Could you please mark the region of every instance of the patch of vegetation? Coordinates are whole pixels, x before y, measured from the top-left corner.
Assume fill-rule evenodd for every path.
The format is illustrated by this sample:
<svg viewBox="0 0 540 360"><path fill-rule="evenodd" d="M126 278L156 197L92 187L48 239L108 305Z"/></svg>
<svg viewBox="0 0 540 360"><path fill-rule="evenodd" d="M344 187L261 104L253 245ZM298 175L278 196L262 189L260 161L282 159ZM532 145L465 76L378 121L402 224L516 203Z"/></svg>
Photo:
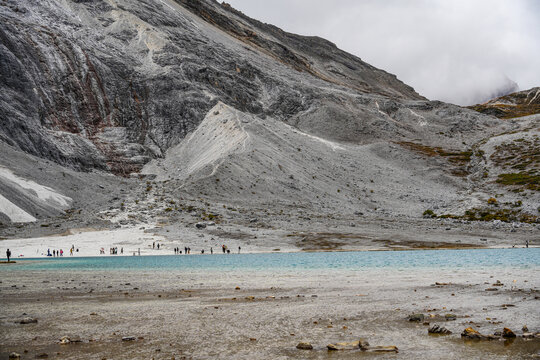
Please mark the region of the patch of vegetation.
<svg viewBox="0 0 540 360"><path fill-rule="evenodd" d="M526 116L532 115L540 113L540 104L520 104L516 105L510 104L482 104L478 105L470 106L468 108L487 115L492 115L502 119L507 119Z"/></svg>
<svg viewBox="0 0 540 360"><path fill-rule="evenodd" d="M496 146L493 153L490 158L491 161L498 166L505 168L509 168L522 171L527 170L529 171L534 169L536 170L540 169L540 140L538 137L534 137L530 139L521 138L510 142L506 142Z"/></svg>
<svg viewBox="0 0 540 360"><path fill-rule="evenodd" d="M511 173L507 173L499 174L496 182L503 185L510 186L514 186L523 187L530 190L536 191L540 191L540 175L538 175L533 172L529 171L530 172Z"/></svg>
<svg viewBox="0 0 540 360"><path fill-rule="evenodd" d="M466 176L470 173L466 170L466 165L470 162L471 158L474 154L472 150L461 151L457 150L446 150L440 147L433 147L411 142L402 141L397 143L398 144L416 152L420 153L426 156L433 157L443 157L452 164L458 166L458 167L452 170L452 173L457 176Z"/></svg>
<svg viewBox="0 0 540 360"><path fill-rule="evenodd" d="M434 212L433 210L429 209L428 209L423 212L423 217L428 218L436 218L437 216Z"/></svg>
<svg viewBox="0 0 540 360"><path fill-rule="evenodd" d="M496 208L473 208L466 211L464 215L460 215L446 214L438 216L438 218L444 218L459 219L471 221L488 221L499 220L505 222L540 223L540 217L524 212L520 210L503 208L502 209Z"/></svg>

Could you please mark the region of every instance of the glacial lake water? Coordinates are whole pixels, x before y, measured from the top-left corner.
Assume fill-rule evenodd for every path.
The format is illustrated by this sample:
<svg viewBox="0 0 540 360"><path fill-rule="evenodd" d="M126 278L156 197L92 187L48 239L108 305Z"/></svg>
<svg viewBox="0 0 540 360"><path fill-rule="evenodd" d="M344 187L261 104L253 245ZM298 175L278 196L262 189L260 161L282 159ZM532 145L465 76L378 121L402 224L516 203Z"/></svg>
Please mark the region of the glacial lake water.
<svg viewBox="0 0 540 360"><path fill-rule="evenodd" d="M513 249L487 249L441 250L381 251L331 252L262 253L236 254L150 256L65 257L57 258L14 259L18 264L11 266L0 266L0 271L21 270L74 270L103 271L114 270L123 271L154 270L197 271L201 270L228 271L309 270L334 270L405 269L445 269L504 267L526 269L537 269L540 265L540 248L515 248Z"/></svg>

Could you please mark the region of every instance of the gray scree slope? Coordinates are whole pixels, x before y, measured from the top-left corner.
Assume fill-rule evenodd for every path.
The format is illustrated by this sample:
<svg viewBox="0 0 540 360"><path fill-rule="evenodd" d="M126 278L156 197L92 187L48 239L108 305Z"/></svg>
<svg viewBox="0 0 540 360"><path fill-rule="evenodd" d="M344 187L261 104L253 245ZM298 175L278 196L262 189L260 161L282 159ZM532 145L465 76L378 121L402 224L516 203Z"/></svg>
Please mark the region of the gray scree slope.
<svg viewBox="0 0 540 360"><path fill-rule="evenodd" d="M480 178L489 162L477 150L494 134L528 132L538 124L538 118L507 122L460 107L426 99L391 74L379 70L321 38L295 35L249 18L225 4L209 0L62 0L5 0L0 5L0 117L1 166L22 177L52 188L73 200L69 207L85 207L87 219L96 211L109 207L120 191L130 194L138 180L109 175L154 174L171 191L228 203L310 207L323 212L375 211L389 215L418 216L425 208L438 207L458 213L487 199L497 186ZM455 165L438 157L427 157L411 149L410 143L474 153L465 176L455 176ZM57 215L61 209L36 202L15 185L1 187L0 195L37 218ZM532 207L538 196L534 196L524 205Z"/></svg>

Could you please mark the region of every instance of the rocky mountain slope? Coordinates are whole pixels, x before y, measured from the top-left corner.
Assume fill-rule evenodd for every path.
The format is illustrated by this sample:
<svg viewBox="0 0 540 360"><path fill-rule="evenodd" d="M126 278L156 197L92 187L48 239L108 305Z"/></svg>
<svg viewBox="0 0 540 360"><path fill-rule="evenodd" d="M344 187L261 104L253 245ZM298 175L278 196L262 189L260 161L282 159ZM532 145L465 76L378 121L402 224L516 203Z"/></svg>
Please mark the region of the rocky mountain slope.
<svg viewBox="0 0 540 360"><path fill-rule="evenodd" d="M342 214L396 218L419 218L424 214L461 219L467 211L491 206L488 216L519 202L506 219L536 221L539 198L534 171L518 184L500 178L514 165L537 170L538 157L499 161L506 142L525 140L537 145L539 116L508 121L450 104L427 100L397 78L342 51L324 39L294 35L252 19L228 6L211 0L25 0L5 0L0 3L0 135L0 214L3 224L39 220L32 233L38 232L41 219L61 215L69 226L111 226L144 223L156 218L177 218L177 211L186 211L195 217L208 218L209 208L265 209L276 212L303 209L321 217ZM203 211L185 203L189 200L209 207ZM495 207L489 198L505 196Z"/></svg>
<svg viewBox="0 0 540 360"><path fill-rule="evenodd" d="M507 95L495 98L485 103L471 106L469 108L485 114L492 115L504 119L514 118L536 114L540 114L540 87L536 87L531 89L512 93Z"/></svg>

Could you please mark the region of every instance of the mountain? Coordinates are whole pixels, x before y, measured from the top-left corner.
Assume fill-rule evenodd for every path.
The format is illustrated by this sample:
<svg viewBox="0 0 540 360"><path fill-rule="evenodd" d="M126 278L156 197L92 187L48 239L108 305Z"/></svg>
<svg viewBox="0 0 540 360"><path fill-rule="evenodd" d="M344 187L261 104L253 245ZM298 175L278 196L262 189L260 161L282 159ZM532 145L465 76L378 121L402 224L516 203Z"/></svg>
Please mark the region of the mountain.
<svg viewBox="0 0 540 360"><path fill-rule="evenodd" d="M482 104L473 105L468 107L481 113L495 116L499 118L506 119L538 114L540 114L540 87L536 87L531 89L517 92L498 97Z"/></svg>
<svg viewBox="0 0 540 360"><path fill-rule="evenodd" d="M295 35L247 17L227 4L209 0L5 0L0 6L0 149L0 182L5 185L0 190L0 220L5 224L63 216L66 223L116 226L120 221L134 225L157 216L174 217L169 204L177 204L180 198L227 208L262 209L302 209L319 214L360 213L370 216L420 218L428 208L453 217L484 204L497 193L508 193L508 199L522 196L512 191L522 185L496 183L499 172L484 176L490 169L493 138L507 133L520 134L536 141L529 129L536 119L511 123L451 104L427 100L391 74L370 65L321 38ZM511 216L533 212L538 193L527 187L523 206ZM111 216L111 211L128 212ZM10 227L9 237L18 232Z"/></svg>

